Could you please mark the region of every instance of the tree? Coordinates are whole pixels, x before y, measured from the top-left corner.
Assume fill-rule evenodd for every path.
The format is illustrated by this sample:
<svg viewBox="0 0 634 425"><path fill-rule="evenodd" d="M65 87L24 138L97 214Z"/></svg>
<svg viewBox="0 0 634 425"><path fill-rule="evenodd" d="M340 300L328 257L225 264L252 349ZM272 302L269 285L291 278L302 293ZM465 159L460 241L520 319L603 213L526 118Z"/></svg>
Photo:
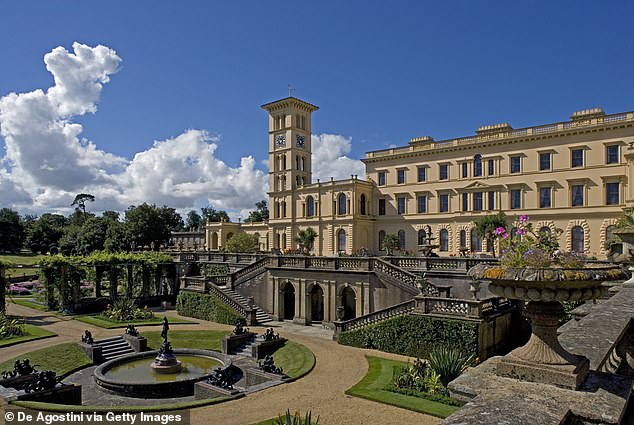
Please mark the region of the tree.
<svg viewBox="0 0 634 425"><path fill-rule="evenodd" d="M301 250L306 253L312 248L314 241L317 236L317 234L312 227L308 227L307 229L299 231L295 239L299 246Z"/></svg>
<svg viewBox="0 0 634 425"><path fill-rule="evenodd" d="M257 252L259 248L259 239L257 235L253 234L242 233L238 233L229 239L225 244L225 250L229 252Z"/></svg>
<svg viewBox="0 0 634 425"><path fill-rule="evenodd" d="M202 217L194 210L192 210L188 212L187 217L185 223L185 228L188 230L192 231L200 228L202 223Z"/></svg>
<svg viewBox="0 0 634 425"><path fill-rule="evenodd" d="M130 251L132 248L133 239L128 224L117 221L111 221L106 232L106 237L104 243L104 250L111 252L119 252Z"/></svg>
<svg viewBox="0 0 634 425"><path fill-rule="evenodd" d="M64 227L68 225L68 220L64 216L57 214L51 214L48 213L44 214L32 224L29 230L26 243L30 246L32 251L37 252L47 251L49 249L44 250L44 246L50 246L58 243L63 234Z"/></svg>
<svg viewBox="0 0 634 425"><path fill-rule="evenodd" d="M120 218L120 216L119 212L110 210L106 211L105 210L102 214L102 218L106 219L110 221L118 222Z"/></svg>
<svg viewBox="0 0 634 425"><path fill-rule="evenodd" d="M220 221L230 222L230 219L226 211L213 209L212 205L208 207L201 208L202 216L206 223L215 222L222 222Z"/></svg>
<svg viewBox="0 0 634 425"><path fill-rule="evenodd" d="M250 212L248 217L243 222L256 222L267 221L269 218L269 211L267 205L267 200L263 200L255 203L255 207L256 205L256 210Z"/></svg>
<svg viewBox="0 0 634 425"><path fill-rule="evenodd" d="M397 235L393 234L388 234L383 238L382 249L383 249L387 251L388 255L392 255L394 250L400 248L400 241Z"/></svg>
<svg viewBox="0 0 634 425"><path fill-rule="evenodd" d="M496 214L490 214L478 219L474 222L474 230L479 237L486 239L492 248L493 257L495 258L494 240L499 237L495 229L502 228L506 230L507 224L507 218L503 211Z"/></svg>
<svg viewBox="0 0 634 425"><path fill-rule="evenodd" d="M15 211L8 208L2 208L0 211L0 252L5 252L18 253L23 246L26 238L25 227L21 219L19 214Z"/></svg>
<svg viewBox="0 0 634 425"><path fill-rule="evenodd" d="M71 204L71 206L75 206L77 211L81 210L84 214L86 211L85 202L94 202L95 198L93 195L84 193L79 193L81 194L77 194L74 200Z"/></svg>
<svg viewBox="0 0 634 425"><path fill-rule="evenodd" d="M103 250L109 225L113 222L101 217L89 217L81 225L71 224L64 229L64 233L59 242L59 247L62 253L77 255L86 255L98 250Z"/></svg>
<svg viewBox="0 0 634 425"><path fill-rule="evenodd" d="M138 206L130 206L125 213L125 218L131 241L138 247L154 245L154 249L158 250L161 244L166 244L170 237L171 231L176 231L182 229L183 225L183 220L174 208L166 207L158 207L153 204L144 203Z"/></svg>

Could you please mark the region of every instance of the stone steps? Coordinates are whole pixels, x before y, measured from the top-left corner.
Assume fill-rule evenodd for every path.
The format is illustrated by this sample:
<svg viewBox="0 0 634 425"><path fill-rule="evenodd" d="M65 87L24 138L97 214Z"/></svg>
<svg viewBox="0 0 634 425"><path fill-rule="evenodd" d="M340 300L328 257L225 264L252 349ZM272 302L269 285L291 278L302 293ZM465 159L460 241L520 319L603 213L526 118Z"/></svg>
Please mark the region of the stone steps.
<svg viewBox="0 0 634 425"><path fill-rule="evenodd" d="M95 341L95 345L102 346L102 354L104 361L108 361L122 356L128 354L134 353L134 351L130 345L120 336L116 336L118 337L113 337Z"/></svg>
<svg viewBox="0 0 634 425"><path fill-rule="evenodd" d="M231 354L244 356L249 357L253 356L252 355L252 346L256 344L256 338L257 337L253 336L251 338L247 340L242 344L235 350Z"/></svg>
<svg viewBox="0 0 634 425"><path fill-rule="evenodd" d="M221 290L226 294L237 300L244 305L248 307L249 303L247 299L235 291L232 290L225 287L220 287ZM253 307L256 308L256 319L259 324L263 324L272 321L269 315L260 307L254 304Z"/></svg>

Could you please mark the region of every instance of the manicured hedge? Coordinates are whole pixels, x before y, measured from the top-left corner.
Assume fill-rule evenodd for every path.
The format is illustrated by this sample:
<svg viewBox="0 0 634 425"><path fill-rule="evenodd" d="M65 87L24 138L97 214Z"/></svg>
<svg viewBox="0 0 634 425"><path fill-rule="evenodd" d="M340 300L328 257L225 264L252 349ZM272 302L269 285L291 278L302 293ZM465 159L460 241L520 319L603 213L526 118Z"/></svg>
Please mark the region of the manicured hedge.
<svg viewBox="0 0 634 425"><path fill-rule="evenodd" d="M466 353L477 355L478 349L478 324L474 322L446 319L442 319L418 315L403 315L356 330L343 332L338 337L338 343L356 347L377 349L381 351L425 358L432 348L443 345L460 348Z"/></svg>
<svg viewBox="0 0 634 425"><path fill-rule="evenodd" d="M179 314L183 316L191 317L214 322L228 324L235 324L237 319L242 317L232 309L220 301L213 295L202 294L193 292L183 291L178 295L176 308Z"/></svg>

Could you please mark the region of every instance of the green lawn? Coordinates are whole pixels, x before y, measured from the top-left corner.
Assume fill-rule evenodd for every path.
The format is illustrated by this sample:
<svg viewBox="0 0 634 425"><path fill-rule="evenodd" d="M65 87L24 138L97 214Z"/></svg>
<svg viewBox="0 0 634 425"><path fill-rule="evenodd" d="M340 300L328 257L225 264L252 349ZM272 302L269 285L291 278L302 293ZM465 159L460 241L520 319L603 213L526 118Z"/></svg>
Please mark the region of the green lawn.
<svg viewBox="0 0 634 425"><path fill-rule="evenodd" d="M447 405L418 397L395 393L387 390L392 382L395 367L403 367L407 363L370 356L366 356L369 364L369 370L365 377L358 383L346 391L346 394L355 396L423 413L442 418L446 417L459 409L459 407Z"/></svg>
<svg viewBox="0 0 634 425"><path fill-rule="evenodd" d="M20 336L13 336L6 338L0 339L0 347L4 347L24 342L56 336L57 334L46 330L40 327L27 324L23 325L23 326L27 334Z"/></svg>
<svg viewBox="0 0 634 425"><path fill-rule="evenodd" d="M12 370L16 359L29 358L31 365L40 365L35 369L42 370L52 370L56 372L58 376L62 376L93 363L89 359L77 343L64 343L37 350L21 356L12 359L0 364L0 371Z"/></svg>
<svg viewBox="0 0 634 425"><path fill-rule="evenodd" d="M221 349L223 336L227 335L231 332L225 331L189 330L174 330L170 329L168 337L173 348L187 348L209 350L221 352ZM147 340L148 348L154 349L158 349L162 343L162 339L159 331L140 332Z"/></svg>
<svg viewBox="0 0 634 425"><path fill-rule="evenodd" d="M14 265L30 265L37 264L42 256L39 254L34 254L30 252L22 252L18 254L6 254L0 255L0 259L11 263Z"/></svg>
<svg viewBox="0 0 634 425"><path fill-rule="evenodd" d="M39 273L39 268L25 267L21 267L23 268L14 268L8 269L6 273L7 277L27 276L36 275Z"/></svg>
<svg viewBox="0 0 634 425"><path fill-rule="evenodd" d="M303 345L292 341L286 341L283 347L280 348L273 353L273 358L276 366L282 368L284 373L288 375L292 380L300 378L312 370L315 364L315 357L313 353Z"/></svg>
<svg viewBox="0 0 634 425"><path fill-rule="evenodd" d="M99 327L108 329L121 328L126 328L129 323L136 326L143 326L162 325L162 317L156 315L153 319L137 321L128 321L122 322L110 320L100 315L86 315L74 317L75 320ZM169 319L169 324L197 324L197 322L193 322L188 320L171 317Z"/></svg>
<svg viewBox="0 0 634 425"><path fill-rule="evenodd" d="M21 306L27 307L41 311L47 311L47 306L36 302L34 302L32 298L22 298L9 295L7 297L8 301ZM55 314L52 311L51 314Z"/></svg>

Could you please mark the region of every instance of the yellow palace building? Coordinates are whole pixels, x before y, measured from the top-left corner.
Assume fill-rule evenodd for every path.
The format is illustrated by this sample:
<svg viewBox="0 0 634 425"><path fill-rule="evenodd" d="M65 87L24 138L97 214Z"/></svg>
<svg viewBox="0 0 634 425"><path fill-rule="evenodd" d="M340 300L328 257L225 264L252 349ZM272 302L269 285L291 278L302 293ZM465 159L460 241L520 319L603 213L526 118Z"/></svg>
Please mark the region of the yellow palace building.
<svg viewBox="0 0 634 425"><path fill-rule="evenodd" d="M461 249L484 254L489 248L472 231L473 221L485 215L502 211L512 218L526 213L538 229L554 232L561 228L560 243L564 249L580 251L592 256L604 257L613 226L626 208L634 204L634 190L630 183L634 168L634 111L608 115L600 108L577 111L567 121L517 129L506 123L482 126L471 136L436 141L430 136L412 138L406 146L367 152L363 161L366 168L366 180L353 176L344 180L313 181L311 170L311 119L318 107L294 97L289 97L261 106L268 112L269 124L268 132L270 189L269 196L270 220L262 223L209 223L205 230L205 245L208 250L221 249L228 238L240 231L259 235L261 251L296 249L295 238L299 230L312 227L318 235L310 253L318 255L350 254L361 249L380 254L382 239L389 233L398 235L402 249L415 252L430 228L441 256L458 255Z"/></svg>

